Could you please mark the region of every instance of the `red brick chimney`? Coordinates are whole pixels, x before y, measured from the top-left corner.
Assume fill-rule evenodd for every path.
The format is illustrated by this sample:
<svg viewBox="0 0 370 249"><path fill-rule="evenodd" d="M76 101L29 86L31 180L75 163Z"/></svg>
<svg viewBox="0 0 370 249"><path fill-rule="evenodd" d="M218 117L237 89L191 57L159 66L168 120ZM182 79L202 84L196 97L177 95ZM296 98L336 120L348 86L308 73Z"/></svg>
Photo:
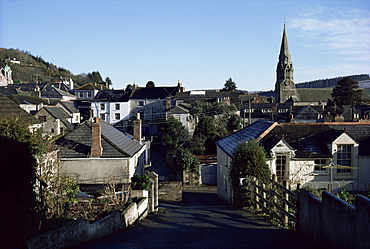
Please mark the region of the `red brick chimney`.
<svg viewBox="0 0 370 249"><path fill-rule="evenodd" d="M139 142L141 142L142 134L142 120L140 118L140 113L137 113L137 117L135 121L134 119L133 135L135 140Z"/></svg>
<svg viewBox="0 0 370 249"><path fill-rule="evenodd" d="M101 138L101 124L99 123L99 119L98 117L94 117L94 122L91 127L92 129L92 135L91 152L91 156L94 157L99 157L102 155L102 151Z"/></svg>

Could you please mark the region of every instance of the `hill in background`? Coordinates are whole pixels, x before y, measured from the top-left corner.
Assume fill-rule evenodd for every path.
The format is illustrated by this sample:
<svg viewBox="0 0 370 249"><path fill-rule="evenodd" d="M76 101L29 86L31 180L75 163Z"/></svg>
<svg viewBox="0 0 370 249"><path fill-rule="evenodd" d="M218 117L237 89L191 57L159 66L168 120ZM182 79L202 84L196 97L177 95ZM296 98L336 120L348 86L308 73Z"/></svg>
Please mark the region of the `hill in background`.
<svg viewBox="0 0 370 249"><path fill-rule="evenodd" d="M60 78L72 78L76 88L87 83L102 83L104 82L99 72L98 71L85 74L74 75L70 71L66 69L55 65L51 63L46 61L40 56L33 56L30 52L26 51L22 51L17 49L10 49L0 48L0 68L7 64L11 67L12 71L12 77L14 84L23 83L51 83L58 82ZM109 86L111 83L109 77L107 77L105 81L109 81Z"/></svg>

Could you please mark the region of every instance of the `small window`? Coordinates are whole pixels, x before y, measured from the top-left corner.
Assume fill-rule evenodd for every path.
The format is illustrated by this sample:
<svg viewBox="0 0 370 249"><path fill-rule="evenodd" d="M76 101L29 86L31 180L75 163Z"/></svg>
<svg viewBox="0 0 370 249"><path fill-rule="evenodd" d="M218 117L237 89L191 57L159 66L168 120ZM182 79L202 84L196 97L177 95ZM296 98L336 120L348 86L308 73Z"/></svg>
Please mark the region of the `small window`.
<svg viewBox="0 0 370 249"><path fill-rule="evenodd" d="M55 132L54 128L51 128L51 133L54 133Z"/></svg>
<svg viewBox="0 0 370 249"><path fill-rule="evenodd" d="M120 120L120 113L116 113L115 115L115 119L118 120Z"/></svg>
<svg viewBox="0 0 370 249"><path fill-rule="evenodd" d="M100 118L103 120L105 120L105 114L103 112L101 115L100 113Z"/></svg>
<svg viewBox="0 0 370 249"><path fill-rule="evenodd" d="M139 101L138 104L138 106L144 106L144 101Z"/></svg>
<svg viewBox="0 0 370 249"><path fill-rule="evenodd" d="M273 111L270 109L262 109L262 112L265 113L270 113Z"/></svg>
<svg viewBox="0 0 370 249"><path fill-rule="evenodd" d="M317 171L326 172L326 168L323 167L327 166L327 159L315 159L314 161L315 165L314 167L314 171Z"/></svg>
<svg viewBox="0 0 370 249"><path fill-rule="evenodd" d="M46 122L46 116L39 116L38 118L40 122Z"/></svg>
<svg viewBox="0 0 370 249"><path fill-rule="evenodd" d="M79 97L81 98L85 97L84 96L83 92L79 92Z"/></svg>
<svg viewBox="0 0 370 249"><path fill-rule="evenodd" d="M100 104L100 108L101 110L105 110L105 104Z"/></svg>
<svg viewBox="0 0 370 249"><path fill-rule="evenodd" d="M279 109L278 112L281 113L287 113L288 111L288 109Z"/></svg>
<svg viewBox="0 0 370 249"><path fill-rule="evenodd" d="M115 110L120 110L120 104L115 104Z"/></svg>
<svg viewBox="0 0 370 249"><path fill-rule="evenodd" d="M91 98L92 97L92 93L90 92L88 92L87 95L88 98Z"/></svg>

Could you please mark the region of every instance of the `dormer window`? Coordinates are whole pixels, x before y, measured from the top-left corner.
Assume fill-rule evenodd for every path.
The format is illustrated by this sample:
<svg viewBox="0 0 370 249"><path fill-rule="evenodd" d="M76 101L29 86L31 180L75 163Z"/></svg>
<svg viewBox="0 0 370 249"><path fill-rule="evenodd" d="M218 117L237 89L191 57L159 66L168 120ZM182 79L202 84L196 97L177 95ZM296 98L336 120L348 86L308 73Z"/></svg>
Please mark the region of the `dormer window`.
<svg viewBox="0 0 370 249"><path fill-rule="evenodd" d="M138 101L138 106L144 106L144 101Z"/></svg>

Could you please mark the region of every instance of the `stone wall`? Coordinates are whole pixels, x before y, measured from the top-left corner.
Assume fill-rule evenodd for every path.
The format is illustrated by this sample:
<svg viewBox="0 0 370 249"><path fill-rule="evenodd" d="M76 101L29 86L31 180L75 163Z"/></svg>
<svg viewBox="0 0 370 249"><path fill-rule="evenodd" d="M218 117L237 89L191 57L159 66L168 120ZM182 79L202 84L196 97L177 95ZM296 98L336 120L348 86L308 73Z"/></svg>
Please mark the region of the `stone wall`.
<svg viewBox="0 0 370 249"><path fill-rule="evenodd" d="M200 182L200 176L199 172L192 172L189 170L183 170L183 184L186 185L199 186Z"/></svg>
<svg viewBox="0 0 370 249"><path fill-rule="evenodd" d="M164 201L173 201L178 202L182 201L182 189L183 189L182 185L182 181L159 181L158 184L158 199Z"/></svg>
<svg viewBox="0 0 370 249"><path fill-rule="evenodd" d="M355 202L355 206L351 205L344 201L329 193L324 191L322 195L322 200L315 197L305 190L301 188L299 199L299 229L304 235L313 239L326 247L333 248L347 248L345 249L356 248L361 249L370 248L370 236L367 235L370 230L370 199L363 196L357 196Z"/></svg>

